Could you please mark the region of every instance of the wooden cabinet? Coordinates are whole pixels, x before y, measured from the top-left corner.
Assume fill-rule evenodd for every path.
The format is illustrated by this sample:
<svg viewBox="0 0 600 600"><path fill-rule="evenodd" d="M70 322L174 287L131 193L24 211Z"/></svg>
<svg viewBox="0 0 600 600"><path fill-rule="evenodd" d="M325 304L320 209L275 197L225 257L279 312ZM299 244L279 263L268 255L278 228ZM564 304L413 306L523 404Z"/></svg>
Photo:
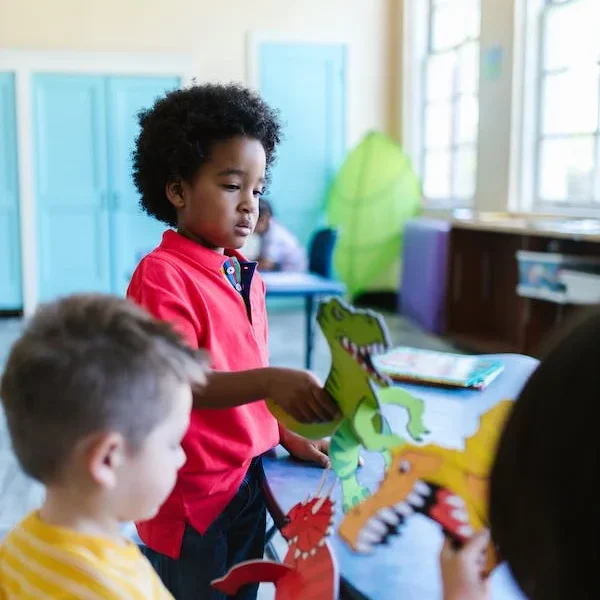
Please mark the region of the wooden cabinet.
<svg viewBox="0 0 600 600"><path fill-rule="evenodd" d="M446 305L446 336L460 347L479 353L513 352L539 356L551 336L570 318L580 311L590 307L556 304L546 301L520 297L516 290L518 282L518 265L516 256L517 250L549 251L582 256L600 256L600 243L552 237L551 232L547 235L530 235L526 233L471 229L454 227L450 233L449 270Z"/></svg>

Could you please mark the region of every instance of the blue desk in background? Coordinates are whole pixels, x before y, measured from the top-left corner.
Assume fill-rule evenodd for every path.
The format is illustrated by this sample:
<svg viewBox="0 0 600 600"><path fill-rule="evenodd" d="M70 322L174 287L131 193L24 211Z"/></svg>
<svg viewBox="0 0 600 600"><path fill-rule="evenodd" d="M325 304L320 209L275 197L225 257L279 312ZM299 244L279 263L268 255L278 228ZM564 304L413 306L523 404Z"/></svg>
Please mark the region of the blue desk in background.
<svg viewBox="0 0 600 600"><path fill-rule="evenodd" d="M396 600L400 599L431 600L441 598L441 581L439 567L439 553L443 540L440 526L421 515L414 515L403 527L401 536L391 538L389 545L377 547L375 553L369 556L355 555L335 533L331 539L332 548L337 558L341 577L340 598L368 598L372 600ZM402 386L427 403L424 414L425 423L431 432L425 441L462 449L464 439L477 430L480 415L505 398L515 399L538 363L535 359L516 355L499 355L505 364L505 372L484 391L453 390L410 385ZM265 490L270 511L276 524L281 522L281 517L296 503L316 491L322 474L320 469L291 461L285 456L273 455L264 458ZM506 565L501 565L492 575L492 597L496 600L514 600L523 598L510 576ZM358 475L361 480L374 491L383 476L383 461L379 455L364 454L365 463ZM405 410L386 406L386 415L393 429L403 437L407 420ZM336 527L342 519L340 486L337 485L333 494L337 509Z"/></svg>
<svg viewBox="0 0 600 600"><path fill-rule="evenodd" d="M346 291L344 284L313 273L265 272L261 274L266 286L266 295L273 297L301 297L305 299L305 307L306 321L305 332L306 340L305 367L310 370L314 335L314 318L315 298L331 296L343 296Z"/></svg>

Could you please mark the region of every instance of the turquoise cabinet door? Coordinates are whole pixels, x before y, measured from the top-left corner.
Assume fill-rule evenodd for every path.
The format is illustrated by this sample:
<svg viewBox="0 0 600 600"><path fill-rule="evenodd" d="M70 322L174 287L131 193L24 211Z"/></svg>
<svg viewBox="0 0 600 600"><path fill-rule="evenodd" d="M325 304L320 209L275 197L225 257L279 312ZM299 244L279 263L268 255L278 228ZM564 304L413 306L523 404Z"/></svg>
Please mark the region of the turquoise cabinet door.
<svg viewBox="0 0 600 600"><path fill-rule="evenodd" d="M131 158L135 140L139 131L137 115L141 109L151 107L157 97L180 86L180 80L175 77L111 77L108 81L108 94L109 176L111 195L111 241L112 275L111 287L113 292L123 296L136 266L142 256L151 250L159 243L166 226L143 212L139 206L139 197L132 180Z"/></svg>
<svg viewBox="0 0 600 600"><path fill-rule="evenodd" d="M285 137L278 154L269 195L273 202L277 217L300 238L301 242L307 244L313 231L322 224L324 205L328 188L343 158L345 150L346 91L345 74L345 50L344 45L312 44L263 43L259 49L260 90L265 99L280 110L285 127Z"/></svg>
<svg viewBox="0 0 600 600"><path fill-rule="evenodd" d="M0 310L16 310L21 309L23 304L22 293L19 208L17 148L16 137L16 120L14 75L10 73L0 73Z"/></svg>
<svg viewBox="0 0 600 600"><path fill-rule="evenodd" d="M105 78L98 76L77 76L50 74L33 76L34 139L36 211L38 238L38 288L40 300L44 301L73 292L93 291L110 292L110 280L108 197L107 192Z"/></svg>

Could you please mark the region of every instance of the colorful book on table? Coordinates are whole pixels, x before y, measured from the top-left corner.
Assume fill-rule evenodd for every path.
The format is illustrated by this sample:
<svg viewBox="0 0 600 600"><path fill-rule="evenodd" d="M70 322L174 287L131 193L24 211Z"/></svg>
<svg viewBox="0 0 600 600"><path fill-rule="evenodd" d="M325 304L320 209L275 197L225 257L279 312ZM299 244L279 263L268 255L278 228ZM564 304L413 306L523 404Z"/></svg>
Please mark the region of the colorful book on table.
<svg viewBox="0 0 600 600"><path fill-rule="evenodd" d="M379 371L389 377L394 381L461 388L480 389L486 388L504 369L503 362L497 359L424 350L401 346L392 349L386 353L373 358L374 364Z"/></svg>

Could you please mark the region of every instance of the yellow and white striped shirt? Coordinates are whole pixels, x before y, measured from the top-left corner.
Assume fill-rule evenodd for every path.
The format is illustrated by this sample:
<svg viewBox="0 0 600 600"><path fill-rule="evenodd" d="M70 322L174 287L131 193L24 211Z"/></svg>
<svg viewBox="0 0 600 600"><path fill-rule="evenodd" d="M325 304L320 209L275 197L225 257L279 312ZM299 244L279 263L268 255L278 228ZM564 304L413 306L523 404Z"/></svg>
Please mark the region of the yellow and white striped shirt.
<svg viewBox="0 0 600 600"><path fill-rule="evenodd" d="M0 547L0 600L11 600L173 600L171 594L166 590L150 564L135 544L97 537L46 524L34 512L10 532Z"/></svg>

